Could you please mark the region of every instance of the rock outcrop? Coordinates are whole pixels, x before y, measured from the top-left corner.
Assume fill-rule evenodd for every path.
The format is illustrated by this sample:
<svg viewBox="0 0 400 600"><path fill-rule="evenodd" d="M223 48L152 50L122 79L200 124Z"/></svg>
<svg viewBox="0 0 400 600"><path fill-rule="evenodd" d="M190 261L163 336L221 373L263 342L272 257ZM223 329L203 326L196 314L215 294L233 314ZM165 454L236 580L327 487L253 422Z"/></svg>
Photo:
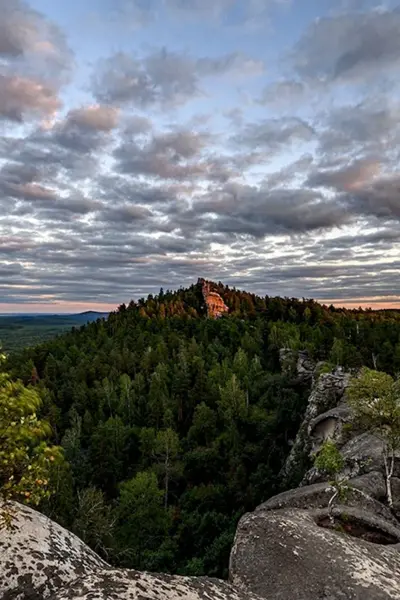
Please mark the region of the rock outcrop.
<svg viewBox="0 0 400 600"><path fill-rule="evenodd" d="M110 567L73 534L67 531L43 515L25 506L12 503L11 508L15 514L13 531L3 529L0 533L0 600L142 600L146 599L181 600L258 600L253 593L234 588L229 583L204 577L195 578L155 574L143 573L132 570L118 570Z"/></svg>
<svg viewBox="0 0 400 600"><path fill-rule="evenodd" d="M345 391L350 379L350 375L339 368L332 373L322 373L319 377L317 371L319 366L315 365L314 369L306 373L314 381L306 410L305 416L295 440L291 451L282 471L284 481L289 482L296 478L299 470L303 467L304 458L317 450L327 438L339 435L338 430L342 431L342 417L349 412L347 406L342 402ZM304 378L304 359L302 359L299 375ZM325 415L324 419L320 415Z"/></svg>
<svg viewBox="0 0 400 600"><path fill-rule="evenodd" d="M346 390L350 375L340 370L318 376L305 355L300 361L299 377L310 376L313 384L304 420L285 467L285 474L289 474L299 466L299 456L317 452L325 439L334 439L344 459L343 476L347 478L347 494L333 509L334 527L329 517L328 504L334 491L323 473L311 468L305 473L300 486L271 498L240 520L231 554L229 583L207 578L195 578L152 574L111 568L75 536L32 509L14 503L15 531L0 530L0 598L6 600L146 600L261 600L400 600L400 456L397 457L392 484L394 508L388 507L380 441L372 435L358 431L346 402Z"/></svg>
<svg viewBox="0 0 400 600"><path fill-rule="evenodd" d="M211 318L218 318L229 311L229 308L225 304L221 296L216 292L211 290L211 283L203 279L199 279L198 283L201 285L202 289L203 298L205 303L207 312L207 316Z"/></svg>
<svg viewBox="0 0 400 600"><path fill-rule="evenodd" d="M323 528L318 523L324 511L312 510L283 509L274 511L260 510L244 516L240 521L230 562L231 581L235 587L249 590L268 600L384 600L400 598L400 557L399 546L394 545L400 540L400 530L394 528L392 537L387 537L394 542L393 546L376 544Z"/></svg>
<svg viewBox="0 0 400 600"><path fill-rule="evenodd" d="M318 365L311 359L306 351L300 351L296 352L289 348L281 348L279 351L280 364L283 371L292 376L295 375L298 380L303 383L312 382Z"/></svg>
<svg viewBox="0 0 400 600"><path fill-rule="evenodd" d="M316 366L310 377L314 382L303 421L282 474L290 478L307 455L318 453L324 441L329 439L335 442L344 460L343 477L347 489L344 498L333 508L334 525L329 517L328 505L334 491L324 474L311 467L305 474L299 487L275 496L240 520L231 557L230 570L232 583L267 598L289 599L288 589L297 590L293 596L296 600L339 599L379 600L392 598L400 599L400 496L400 455L395 465L392 487L394 492L394 506L391 510L387 504L381 441L371 434L359 431L346 402L346 390L351 376L341 369L318 376ZM286 351L282 357L286 365L290 363L290 356ZM294 364L304 364L304 356ZM303 367L297 374L305 376Z"/></svg>

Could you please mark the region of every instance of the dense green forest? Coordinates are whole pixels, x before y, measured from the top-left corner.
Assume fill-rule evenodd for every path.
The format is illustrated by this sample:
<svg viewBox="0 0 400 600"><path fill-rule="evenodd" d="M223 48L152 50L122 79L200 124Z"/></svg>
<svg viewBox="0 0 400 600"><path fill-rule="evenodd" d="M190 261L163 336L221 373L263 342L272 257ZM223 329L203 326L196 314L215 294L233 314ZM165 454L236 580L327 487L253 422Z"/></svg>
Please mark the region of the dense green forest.
<svg viewBox="0 0 400 600"><path fill-rule="evenodd" d="M212 284L229 308L229 313L218 319L208 319L200 284L175 292L167 291L120 307L106 319L101 319L37 346L9 356L7 367L12 375L35 387L43 399L43 413L52 424L53 443L62 445L67 463L60 471L56 495L42 503L41 509L77 534L112 564L135 568L195 575L225 576L236 524L241 515L283 488L279 474L303 416L310 386L300 382L293 371L280 369L279 348L306 349L312 358L326 362L325 370L340 364L353 369L364 365L394 374L400 371L400 313L395 311L350 311L323 306L311 300L263 297Z"/></svg>
<svg viewBox="0 0 400 600"><path fill-rule="evenodd" d="M28 346L34 346L42 342L52 338L61 333L68 331L73 327L79 327L84 324L105 316L105 314L91 311L85 313L66 315L57 314L17 315L0 315L0 341L2 349L6 352L13 352L21 350Z"/></svg>

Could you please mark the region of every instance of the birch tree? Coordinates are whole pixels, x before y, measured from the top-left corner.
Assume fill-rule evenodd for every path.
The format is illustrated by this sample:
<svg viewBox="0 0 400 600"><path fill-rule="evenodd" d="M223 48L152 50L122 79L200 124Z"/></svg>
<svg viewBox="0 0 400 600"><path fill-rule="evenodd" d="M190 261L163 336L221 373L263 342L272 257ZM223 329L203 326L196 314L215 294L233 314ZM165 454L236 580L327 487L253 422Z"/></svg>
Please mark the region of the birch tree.
<svg viewBox="0 0 400 600"><path fill-rule="evenodd" d="M359 376L352 379L348 391L348 401L354 413L356 422L365 430L375 435L382 442L382 455L385 473L387 502L389 506L393 507L392 488L391 482L394 470L396 451L400 450L400 380L395 380L388 374L366 368L363 368Z"/></svg>

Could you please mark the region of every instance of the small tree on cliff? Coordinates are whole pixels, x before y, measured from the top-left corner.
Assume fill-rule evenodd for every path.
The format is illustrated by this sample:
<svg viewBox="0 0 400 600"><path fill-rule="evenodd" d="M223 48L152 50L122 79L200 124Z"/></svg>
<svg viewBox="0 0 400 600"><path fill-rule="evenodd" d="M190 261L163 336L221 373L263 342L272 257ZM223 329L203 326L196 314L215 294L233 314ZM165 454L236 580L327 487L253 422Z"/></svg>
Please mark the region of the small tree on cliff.
<svg viewBox="0 0 400 600"><path fill-rule="evenodd" d="M336 499L343 495L348 488L345 484L347 480L346 478L340 476L344 466L344 460L335 443L330 440L325 441L315 459L314 464L317 469L326 473L331 479L329 482L333 489L333 494L328 503L328 513L331 523L334 523L333 509Z"/></svg>
<svg viewBox="0 0 400 600"><path fill-rule="evenodd" d="M382 453L385 472L387 500L389 506L393 507L391 480L393 475L396 451L400 449L400 380L395 381L390 375L363 367L359 376L352 379L348 391L348 402L354 412L356 422L365 430L375 435L382 443Z"/></svg>

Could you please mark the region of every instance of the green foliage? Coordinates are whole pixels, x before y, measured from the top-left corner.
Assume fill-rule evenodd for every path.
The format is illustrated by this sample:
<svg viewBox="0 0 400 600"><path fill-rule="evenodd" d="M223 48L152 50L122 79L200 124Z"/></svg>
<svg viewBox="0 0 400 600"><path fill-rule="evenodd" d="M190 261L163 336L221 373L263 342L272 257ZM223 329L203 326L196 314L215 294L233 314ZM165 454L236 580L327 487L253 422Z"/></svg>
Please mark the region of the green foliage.
<svg viewBox="0 0 400 600"><path fill-rule="evenodd" d="M150 472L138 472L135 477L121 485L119 501L117 511L117 519L116 538L123 550L121 557L122 564L141 569L147 569L154 553L159 549L165 539L171 523L171 515L163 506L164 492L159 488L156 475Z"/></svg>
<svg viewBox="0 0 400 600"><path fill-rule="evenodd" d="M328 440L324 442L315 459L314 465L319 470L327 473L331 477L335 479L342 470L344 466L344 459L334 442Z"/></svg>
<svg viewBox="0 0 400 600"><path fill-rule="evenodd" d="M352 379L348 392L348 401L354 412L357 420L363 428L373 431L386 440L395 448L400 442L400 386L399 382L394 380L389 374L372 370L367 368L363 368L359 376Z"/></svg>
<svg viewBox="0 0 400 600"><path fill-rule="evenodd" d="M334 368L336 366L329 362L323 362L315 372L315 376L317 379L320 375L325 374L332 373L332 372Z"/></svg>
<svg viewBox="0 0 400 600"><path fill-rule="evenodd" d="M315 458L314 464L317 469L324 472L331 477L330 483L333 489L333 493L328 504L328 512L331 522L334 523L333 511L334 503L338 497L341 501L344 501L348 492L347 478L340 474L344 467L344 459L334 442L330 440L326 440L319 451Z"/></svg>
<svg viewBox="0 0 400 600"><path fill-rule="evenodd" d="M75 533L88 545L99 554L105 558L109 558L111 549L113 545L113 539L115 520L112 509L107 503L102 492L94 487L90 487L76 493L78 501L71 529Z"/></svg>
<svg viewBox="0 0 400 600"><path fill-rule="evenodd" d="M400 381L392 378L389 374L369 369L363 368L359 376L352 379L348 392L348 401L355 415L355 419L359 426L380 438L382 442L382 453L386 476L387 499L389 506L393 505L391 485L391 480L394 471L395 453L400 447Z"/></svg>
<svg viewBox="0 0 400 600"><path fill-rule="evenodd" d="M0 340L6 353L22 350L25 347L36 345L52 338L55 336L68 331L73 327L78 327L88 322L101 318L106 315L100 313L91 312L73 315L8 315L0 316Z"/></svg>
<svg viewBox="0 0 400 600"><path fill-rule="evenodd" d="M51 429L47 422L38 418L37 414L42 404L40 396L34 388L27 388L19 381L12 381L7 373L0 371L0 494L3 501L13 499L36 506L52 494L53 478L57 471L57 467L63 462L63 455L61 449L56 446L49 446L45 440L51 435Z"/></svg>

